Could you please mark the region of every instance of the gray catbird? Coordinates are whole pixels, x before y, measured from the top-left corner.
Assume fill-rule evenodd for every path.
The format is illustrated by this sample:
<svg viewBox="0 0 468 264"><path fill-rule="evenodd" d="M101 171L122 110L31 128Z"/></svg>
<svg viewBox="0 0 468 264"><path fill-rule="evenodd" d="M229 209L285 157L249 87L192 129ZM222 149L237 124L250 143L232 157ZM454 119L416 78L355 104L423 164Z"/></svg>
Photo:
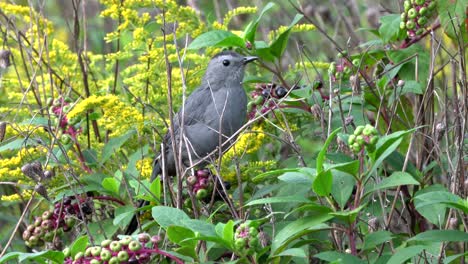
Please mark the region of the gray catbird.
<svg viewBox="0 0 468 264"><path fill-rule="evenodd" d="M224 151L230 144L223 144L246 123L247 97L242 85L245 65L257 59L257 57L249 56L245 57L235 52L229 51L224 51L211 58L201 84L186 100L184 106L173 118L174 139L169 132L163 138L163 147L164 155L159 155L154 161L151 181L162 173L162 156L164 157L164 166L169 176L174 176L176 172L176 164L178 157L174 155L172 143L175 139L176 150L179 151L179 144L182 144L182 162L185 167L201 160L221 145ZM134 217L127 230L127 234L133 233L137 227L136 217ZM181 131L183 133L181 142ZM140 207L145 204L141 202Z"/></svg>

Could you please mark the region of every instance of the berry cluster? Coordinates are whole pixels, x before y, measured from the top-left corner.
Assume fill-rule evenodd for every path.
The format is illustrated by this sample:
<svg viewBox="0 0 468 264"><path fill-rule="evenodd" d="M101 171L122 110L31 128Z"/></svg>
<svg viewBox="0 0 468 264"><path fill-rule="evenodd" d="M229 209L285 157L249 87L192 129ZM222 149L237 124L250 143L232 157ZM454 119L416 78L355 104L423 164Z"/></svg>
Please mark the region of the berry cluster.
<svg viewBox="0 0 468 264"><path fill-rule="evenodd" d="M60 138L63 144L68 144L71 138L75 142L78 135L82 130L77 126L78 120L68 120L66 115L71 109L70 103L73 101L69 98L59 98L54 100L50 97L47 102L50 107L48 112L53 116L52 120L57 124L60 130L61 134Z"/></svg>
<svg viewBox="0 0 468 264"><path fill-rule="evenodd" d="M34 223L29 225L23 233L22 237L28 247L40 247L46 242L52 242L54 238L59 239L58 236L65 232L70 231L74 226L77 219L82 219L79 206L81 206L81 210L85 215L89 215L92 213L92 209L87 202L79 201L74 201L72 197L68 197L64 199L63 203L56 203L53 210L46 211L40 216L35 218Z"/></svg>
<svg viewBox="0 0 468 264"><path fill-rule="evenodd" d="M353 59L351 63L346 59L347 58L342 57L347 55L347 51L342 51L344 52L337 54L338 60L339 61L335 62L331 62L329 67L328 72L332 79L332 81L347 79L351 76L353 69L359 67L360 61L360 59L356 58L357 59Z"/></svg>
<svg viewBox="0 0 468 264"><path fill-rule="evenodd" d="M413 38L424 33L425 27L428 23L430 18L433 16L436 5L436 2L433 0L405 0L404 3L404 11L401 15L400 29L407 29L407 34L409 38Z"/></svg>
<svg viewBox="0 0 468 264"><path fill-rule="evenodd" d="M192 192L195 194L197 199L201 200L207 196L212 186L210 179L212 175L211 171L207 168L196 170L195 175L192 175L187 178L187 183L190 187Z"/></svg>
<svg viewBox="0 0 468 264"><path fill-rule="evenodd" d="M132 264L150 263L151 258L156 254L163 254L158 248L158 244L160 240L159 236L151 236L145 233L143 233L138 235L138 239L135 239L130 236L124 236L119 240L103 240L99 246L88 246L84 252L79 252L72 256L69 248L65 248L63 251L66 258L64 264L117 264L121 263Z"/></svg>
<svg viewBox="0 0 468 264"><path fill-rule="evenodd" d="M252 225L252 222L245 222L238 226L235 232L235 250L243 256L252 255L260 249L260 243L258 237L258 232L257 228Z"/></svg>
<svg viewBox="0 0 468 264"><path fill-rule="evenodd" d="M253 100L249 102L247 106L248 116L249 119L253 119L258 111L263 114L268 111L277 107L277 104L269 99L280 99L284 97L288 93L287 89L279 85L272 83L260 83L255 85L255 90L250 94Z"/></svg>
<svg viewBox="0 0 468 264"><path fill-rule="evenodd" d="M369 152L373 152L375 149L376 144L378 140L378 133L376 129L372 126L368 124L365 126L360 126L356 127L356 128L353 135L350 135L348 139L348 143L353 152L357 153L361 151L364 146L366 147Z"/></svg>

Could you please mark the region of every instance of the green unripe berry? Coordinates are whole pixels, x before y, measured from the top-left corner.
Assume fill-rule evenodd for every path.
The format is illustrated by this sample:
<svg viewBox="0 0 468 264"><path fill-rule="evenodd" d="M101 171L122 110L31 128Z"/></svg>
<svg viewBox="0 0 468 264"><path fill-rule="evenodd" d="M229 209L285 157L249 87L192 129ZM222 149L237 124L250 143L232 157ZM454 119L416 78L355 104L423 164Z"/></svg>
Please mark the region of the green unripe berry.
<svg viewBox="0 0 468 264"><path fill-rule="evenodd" d="M112 257L112 253L107 249L102 249L100 255L101 260L106 261L107 261Z"/></svg>
<svg viewBox="0 0 468 264"><path fill-rule="evenodd" d="M345 75L349 75L351 72L351 68L349 67L345 67L343 71L343 72Z"/></svg>
<svg viewBox="0 0 468 264"><path fill-rule="evenodd" d="M208 195L208 193L206 189L199 189L196 194L196 198L199 200L203 199L204 198Z"/></svg>
<svg viewBox="0 0 468 264"><path fill-rule="evenodd" d="M71 216L67 216L65 219L65 224L69 227L73 227L75 225L76 221L76 219L75 218Z"/></svg>
<svg viewBox="0 0 468 264"><path fill-rule="evenodd" d="M426 0L415 0L415 3L418 5L423 5L424 4Z"/></svg>
<svg viewBox="0 0 468 264"><path fill-rule="evenodd" d="M429 12L428 8L427 7L424 7L420 8L419 12L420 16L426 16Z"/></svg>
<svg viewBox="0 0 468 264"><path fill-rule="evenodd" d="M410 20L411 21L407 21L406 24L406 28L410 30L414 29L416 25L414 21Z"/></svg>
<svg viewBox="0 0 468 264"><path fill-rule="evenodd" d="M109 247L112 251L116 252L120 250L122 246L120 242L118 241L112 241L109 246Z"/></svg>
<svg viewBox="0 0 468 264"><path fill-rule="evenodd" d="M99 256L101 252L101 247L97 246L95 246L91 248L91 255L95 257Z"/></svg>
<svg viewBox="0 0 468 264"><path fill-rule="evenodd" d="M112 240L106 239L107 240L103 240L101 243L102 248L103 247L107 247L111 244Z"/></svg>
<svg viewBox="0 0 468 264"><path fill-rule="evenodd" d="M91 253L92 251L92 247L88 247L85 251L84 256L88 257L92 255Z"/></svg>
<svg viewBox="0 0 468 264"><path fill-rule="evenodd" d="M252 237L256 237L258 234L258 230L254 227L250 227L249 230L249 236Z"/></svg>
<svg viewBox="0 0 468 264"><path fill-rule="evenodd" d="M88 263L93 264L101 264L102 262L100 260L96 259L93 259Z"/></svg>
<svg viewBox="0 0 468 264"><path fill-rule="evenodd" d="M400 21L400 29L405 29L406 27L406 23L402 21L401 23Z"/></svg>
<svg viewBox="0 0 468 264"><path fill-rule="evenodd" d="M430 11L434 10L436 6L436 2L434 1L433 1L427 6Z"/></svg>
<svg viewBox="0 0 468 264"><path fill-rule="evenodd" d="M378 137L376 136L375 136L371 138L369 144L370 145L376 145L378 141Z"/></svg>
<svg viewBox="0 0 468 264"><path fill-rule="evenodd" d="M355 142L352 146L353 151L355 152L359 152L361 149L361 145L358 144L360 143Z"/></svg>
<svg viewBox="0 0 468 264"><path fill-rule="evenodd" d="M365 136L371 136L372 134L372 129L367 127L363 130L363 133L361 133Z"/></svg>
<svg viewBox="0 0 468 264"><path fill-rule="evenodd" d="M45 233L45 235L43 237L44 241L48 242L52 242L54 235L53 231Z"/></svg>
<svg viewBox="0 0 468 264"><path fill-rule="evenodd" d="M246 244L246 240L244 238L240 238L236 240L235 243L235 248L239 250L243 249L244 247L245 249Z"/></svg>
<svg viewBox="0 0 468 264"><path fill-rule="evenodd" d="M84 253L83 252L79 252L75 255L74 260L76 261L84 257Z"/></svg>
<svg viewBox="0 0 468 264"><path fill-rule="evenodd" d="M428 21L429 20L425 17L423 16L418 19L418 23L420 26L424 26Z"/></svg>
<svg viewBox="0 0 468 264"><path fill-rule="evenodd" d="M401 19L402 22L406 21L407 17L407 14L405 13L401 13L401 17L400 15Z"/></svg>
<svg viewBox="0 0 468 264"><path fill-rule="evenodd" d="M39 240L40 239L36 236L34 235L30 237L28 241L30 244L30 245L34 247L35 246L36 246Z"/></svg>
<svg viewBox="0 0 468 264"><path fill-rule="evenodd" d="M63 253L65 258L69 257L71 252L70 250L71 249L67 247L63 249L62 252Z"/></svg>
<svg viewBox="0 0 468 264"><path fill-rule="evenodd" d="M354 132L355 137L356 136L361 135L364 129L364 126L360 125L362 126L357 126Z"/></svg>
<svg viewBox="0 0 468 264"><path fill-rule="evenodd" d="M406 13L411 7L411 2L408 0L406 0L404 3L404 9Z"/></svg>
<svg viewBox="0 0 468 264"><path fill-rule="evenodd" d="M112 257L109 261L108 264L119 264L120 262L120 261L117 256Z"/></svg>
<svg viewBox="0 0 468 264"><path fill-rule="evenodd" d="M424 32L424 30L425 29L421 28L416 31L416 35L422 35Z"/></svg>
<svg viewBox="0 0 468 264"><path fill-rule="evenodd" d="M252 101L248 103L247 106L247 112L251 112L252 111L255 104L254 105L254 101L253 103Z"/></svg>
<svg viewBox="0 0 468 264"><path fill-rule="evenodd" d="M360 63L360 59L357 58L352 60L352 64L357 67L358 67Z"/></svg>
<svg viewBox="0 0 468 264"><path fill-rule="evenodd" d="M136 251L140 250L142 246L141 246L140 242L134 240L130 242L128 246L128 248L132 251Z"/></svg>
<svg viewBox="0 0 468 264"><path fill-rule="evenodd" d="M128 260L129 259L129 255L127 251L120 251L117 256L118 260L124 262Z"/></svg>
<svg viewBox="0 0 468 264"><path fill-rule="evenodd" d="M132 243L133 239L131 236L125 236L120 239L120 244L123 245L128 246L130 243L131 241Z"/></svg>
<svg viewBox="0 0 468 264"><path fill-rule="evenodd" d="M412 18L411 19L415 18L418 14L418 13L415 8L410 8L412 9L408 10L408 15L407 13L408 18Z"/></svg>
<svg viewBox="0 0 468 264"><path fill-rule="evenodd" d="M264 98L260 95L259 95L255 97L253 102L254 102L255 105L262 105L264 101Z"/></svg>
<svg viewBox="0 0 468 264"><path fill-rule="evenodd" d="M249 243L249 247L254 248L254 249L258 247L259 243L259 242L258 238L254 238L250 239Z"/></svg>
<svg viewBox="0 0 468 264"><path fill-rule="evenodd" d="M360 135L356 137L356 142L361 146L363 146L365 143L365 141L362 135Z"/></svg>

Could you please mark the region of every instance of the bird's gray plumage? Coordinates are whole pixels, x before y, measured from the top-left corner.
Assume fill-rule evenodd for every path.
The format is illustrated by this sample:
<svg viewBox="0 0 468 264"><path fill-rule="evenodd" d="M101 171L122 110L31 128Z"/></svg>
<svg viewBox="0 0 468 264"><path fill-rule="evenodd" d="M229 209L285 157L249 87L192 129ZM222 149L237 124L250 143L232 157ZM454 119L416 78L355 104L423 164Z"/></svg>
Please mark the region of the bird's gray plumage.
<svg viewBox="0 0 468 264"><path fill-rule="evenodd" d="M242 81L244 76L244 68L247 63L255 59L255 57L245 57L231 51L226 51L220 53L213 57L209 63L201 84L186 100L185 104L174 117L173 125L177 151L179 148L182 122L184 123L183 134L186 139L182 143L182 160L185 166L190 166L190 159L195 162L203 158L217 148L220 144L220 134L222 144L245 124L246 119L247 97L242 85ZM169 132L164 136L165 166L169 175L175 175L175 161L172 146L172 139ZM161 172L154 169L153 178ZM158 160L154 162L162 162ZM182 119L182 112L184 115Z"/></svg>
<svg viewBox="0 0 468 264"><path fill-rule="evenodd" d="M159 155L153 162L152 181L162 172L162 164L161 157L164 156L164 166L169 176L176 176L176 158L174 154L172 144L175 139L177 152L182 143L182 162L184 166L190 166L190 160L194 163L204 158L233 136L246 122L247 97L242 84L244 73L244 68L246 64L256 59L256 57L245 57L231 51L224 51L214 56L210 61L203 77L201 85L193 91L191 95L187 98L184 105L174 117L172 125L174 130L174 138L168 131L163 140L163 149L164 155ZM126 233L131 234L137 229L137 221L135 216L128 227ZM224 150L231 144L224 144L223 149ZM181 140L181 131L185 140ZM146 203L141 202L140 208Z"/></svg>

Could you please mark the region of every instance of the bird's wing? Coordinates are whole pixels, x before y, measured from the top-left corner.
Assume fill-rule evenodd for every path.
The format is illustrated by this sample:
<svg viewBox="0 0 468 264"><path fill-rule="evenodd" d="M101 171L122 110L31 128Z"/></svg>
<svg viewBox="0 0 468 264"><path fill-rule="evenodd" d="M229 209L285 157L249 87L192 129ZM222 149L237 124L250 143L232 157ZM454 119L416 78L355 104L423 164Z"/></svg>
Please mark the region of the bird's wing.
<svg viewBox="0 0 468 264"><path fill-rule="evenodd" d="M182 110L184 113L184 117L183 121L185 126L192 126L198 123L203 123L208 122L206 113L206 109L212 109L211 104L213 104L213 100L212 96L211 91L208 87L199 87L193 91L191 95L186 99L184 108L179 110L179 111L174 117L173 121L174 135L179 135L180 125L181 127L181 122ZM164 142L167 144L171 144L171 138L170 133L167 133L164 138Z"/></svg>

